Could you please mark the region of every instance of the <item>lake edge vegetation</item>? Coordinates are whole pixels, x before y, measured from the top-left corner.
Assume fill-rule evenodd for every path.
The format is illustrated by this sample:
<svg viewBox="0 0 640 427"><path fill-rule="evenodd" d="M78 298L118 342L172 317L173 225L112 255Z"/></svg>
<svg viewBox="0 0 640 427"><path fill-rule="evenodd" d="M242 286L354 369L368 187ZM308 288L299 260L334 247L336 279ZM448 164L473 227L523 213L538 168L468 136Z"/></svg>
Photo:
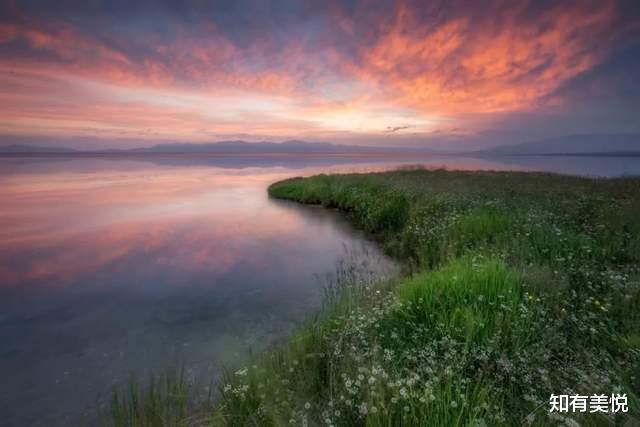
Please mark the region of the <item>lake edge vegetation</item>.
<svg viewBox="0 0 640 427"><path fill-rule="evenodd" d="M175 417L166 407L174 403L169 392L152 411L172 414L171 418L153 417L144 410L132 411L130 401L114 399L113 411L120 415L117 425L342 426L436 426L553 425L576 426L634 425L640 421L640 178L597 179L528 172L458 172L438 170L407 169L384 173L332 175L288 179L270 186L271 197L343 210L355 224L379 241L387 252L403 262L406 273L388 283L361 283L347 274L329 294L325 309L306 324L284 345L257 357L246 367L227 372L214 406L187 418L183 400L178 400L184 417ZM549 412L550 394L608 395L626 393L629 411L614 414L584 412L572 414Z"/></svg>

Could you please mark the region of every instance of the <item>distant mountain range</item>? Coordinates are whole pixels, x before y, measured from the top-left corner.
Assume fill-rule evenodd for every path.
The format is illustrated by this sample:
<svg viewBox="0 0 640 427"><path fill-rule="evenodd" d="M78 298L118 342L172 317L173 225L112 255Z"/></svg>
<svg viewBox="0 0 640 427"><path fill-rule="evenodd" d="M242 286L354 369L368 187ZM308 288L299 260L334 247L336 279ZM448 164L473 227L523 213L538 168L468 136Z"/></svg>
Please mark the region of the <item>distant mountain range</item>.
<svg viewBox="0 0 640 427"><path fill-rule="evenodd" d="M77 151L69 148L50 146L45 146L22 144L10 144L8 145L0 145L0 153L63 153L67 153Z"/></svg>
<svg viewBox="0 0 640 427"><path fill-rule="evenodd" d="M508 145L500 146L481 151L482 153L495 154L520 155L561 155L574 154L578 155L615 154L640 154L640 134L586 134L582 135L572 135L552 138L512 145Z"/></svg>
<svg viewBox="0 0 640 427"><path fill-rule="evenodd" d="M133 149L127 151L136 152L163 153L225 153L248 154L259 153L263 154L274 153L350 153L398 151L403 149L384 147L357 146L347 145L342 145L320 142L309 142L296 140L292 140L279 143L271 142L249 142L237 140L235 141L224 141L212 143L192 143L162 144L146 147ZM407 150L417 151L417 149L411 148Z"/></svg>
<svg viewBox="0 0 640 427"><path fill-rule="evenodd" d="M296 140L292 140L279 143L271 142L249 142L237 140L235 141L224 141L212 143L178 143L160 144L151 146L128 149L78 150L69 148L23 144L0 145L0 153L18 154L23 153L27 154L36 153L75 153L79 154L102 153L194 153L237 154L287 154L291 153L304 154L359 153L427 152L430 150L419 148L358 146L333 144L321 142L308 142Z"/></svg>
<svg viewBox="0 0 640 427"><path fill-rule="evenodd" d="M103 154L167 154L171 153L196 154L256 155L271 154L382 154L386 153L391 154L448 154L426 148L408 147L381 147L344 145L321 142L311 142L292 140L278 143L266 141L262 142L248 142L239 140L208 143L168 143L129 149L80 150L53 145L47 146L16 143L0 145L0 154L10 155L31 154L71 154L80 155ZM580 155L613 155L617 156L640 155L640 134L588 134L557 137L512 145L504 145L482 150L458 152L458 155Z"/></svg>

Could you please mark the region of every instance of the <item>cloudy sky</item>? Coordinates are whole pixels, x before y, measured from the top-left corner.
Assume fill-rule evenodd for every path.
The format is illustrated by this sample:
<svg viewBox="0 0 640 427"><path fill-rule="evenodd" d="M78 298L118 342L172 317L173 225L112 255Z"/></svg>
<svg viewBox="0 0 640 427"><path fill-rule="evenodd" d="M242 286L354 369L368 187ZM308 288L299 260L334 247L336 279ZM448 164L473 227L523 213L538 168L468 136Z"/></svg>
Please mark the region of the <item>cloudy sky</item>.
<svg viewBox="0 0 640 427"><path fill-rule="evenodd" d="M640 132L640 4L637 0L519 1L510 0L466 1L291 1L287 0L161 1L109 0L69 1L5 0L0 7L0 141L24 138L92 147L141 145L165 141L267 140L302 139L352 144L451 147L525 141L542 137L582 133Z"/></svg>

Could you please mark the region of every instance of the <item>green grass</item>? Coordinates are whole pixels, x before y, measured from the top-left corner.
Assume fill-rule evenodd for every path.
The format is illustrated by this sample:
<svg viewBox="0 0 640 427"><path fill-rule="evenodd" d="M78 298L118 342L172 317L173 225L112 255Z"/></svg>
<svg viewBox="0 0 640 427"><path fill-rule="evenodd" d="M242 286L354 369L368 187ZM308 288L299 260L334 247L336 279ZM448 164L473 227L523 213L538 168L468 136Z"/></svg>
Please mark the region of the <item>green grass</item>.
<svg viewBox="0 0 640 427"><path fill-rule="evenodd" d="M127 391L123 394L114 391L111 404L111 413L112 421L115 426L138 426L145 427L185 425L187 418L187 404L188 394L183 372L177 375L167 374L156 380L152 377L147 387L141 392L139 387L132 378Z"/></svg>
<svg viewBox="0 0 640 427"><path fill-rule="evenodd" d="M406 266L404 275L375 289L360 285L351 277L344 277L323 312L303 326L286 345L257 357L248 367L228 372L213 410L206 411L210 425L249 426L317 425L361 426L638 425L640 414L640 179L589 179L548 174L404 170L385 173L325 176L292 179L274 184L269 188L270 196L340 209ZM613 417L596 414L549 415L549 394L606 394L627 393L630 412ZM116 405L117 413L130 405Z"/></svg>

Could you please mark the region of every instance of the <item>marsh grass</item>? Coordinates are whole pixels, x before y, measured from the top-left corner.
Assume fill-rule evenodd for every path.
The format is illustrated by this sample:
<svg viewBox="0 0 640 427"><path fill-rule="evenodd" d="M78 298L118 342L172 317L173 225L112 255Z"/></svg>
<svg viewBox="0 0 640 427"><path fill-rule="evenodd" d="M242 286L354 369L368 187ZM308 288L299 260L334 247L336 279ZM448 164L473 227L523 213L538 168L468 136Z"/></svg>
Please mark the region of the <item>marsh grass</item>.
<svg viewBox="0 0 640 427"><path fill-rule="evenodd" d="M640 421L640 195L640 179L594 179L534 173L465 172L403 170L386 173L341 175L291 179L270 186L270 196L340 209L406 265L406 273L392 281L372 286L347 273L326 293L328 302L321 313L302 327L287 344L256 358L247 367L226 373L210 423L214 425L245 426L492 426L553 425L576 426L638 425ZM552 394L628 394L630 412L616 414L549 414L548 398Z"/></svg>
<svg viewBox="0 0 640 427"><path fill-rule="evenodd" d="M114 425L118 427L135 425L145 427L158 426L169 427L186 425L188 406L187 402L188 396L188 389L183 369L176 373L167 373L157 378L152 375L145 387L140 387L133 377L130 381L128 388L125 392L115 390L111 402L111 418Z"/></svg>

